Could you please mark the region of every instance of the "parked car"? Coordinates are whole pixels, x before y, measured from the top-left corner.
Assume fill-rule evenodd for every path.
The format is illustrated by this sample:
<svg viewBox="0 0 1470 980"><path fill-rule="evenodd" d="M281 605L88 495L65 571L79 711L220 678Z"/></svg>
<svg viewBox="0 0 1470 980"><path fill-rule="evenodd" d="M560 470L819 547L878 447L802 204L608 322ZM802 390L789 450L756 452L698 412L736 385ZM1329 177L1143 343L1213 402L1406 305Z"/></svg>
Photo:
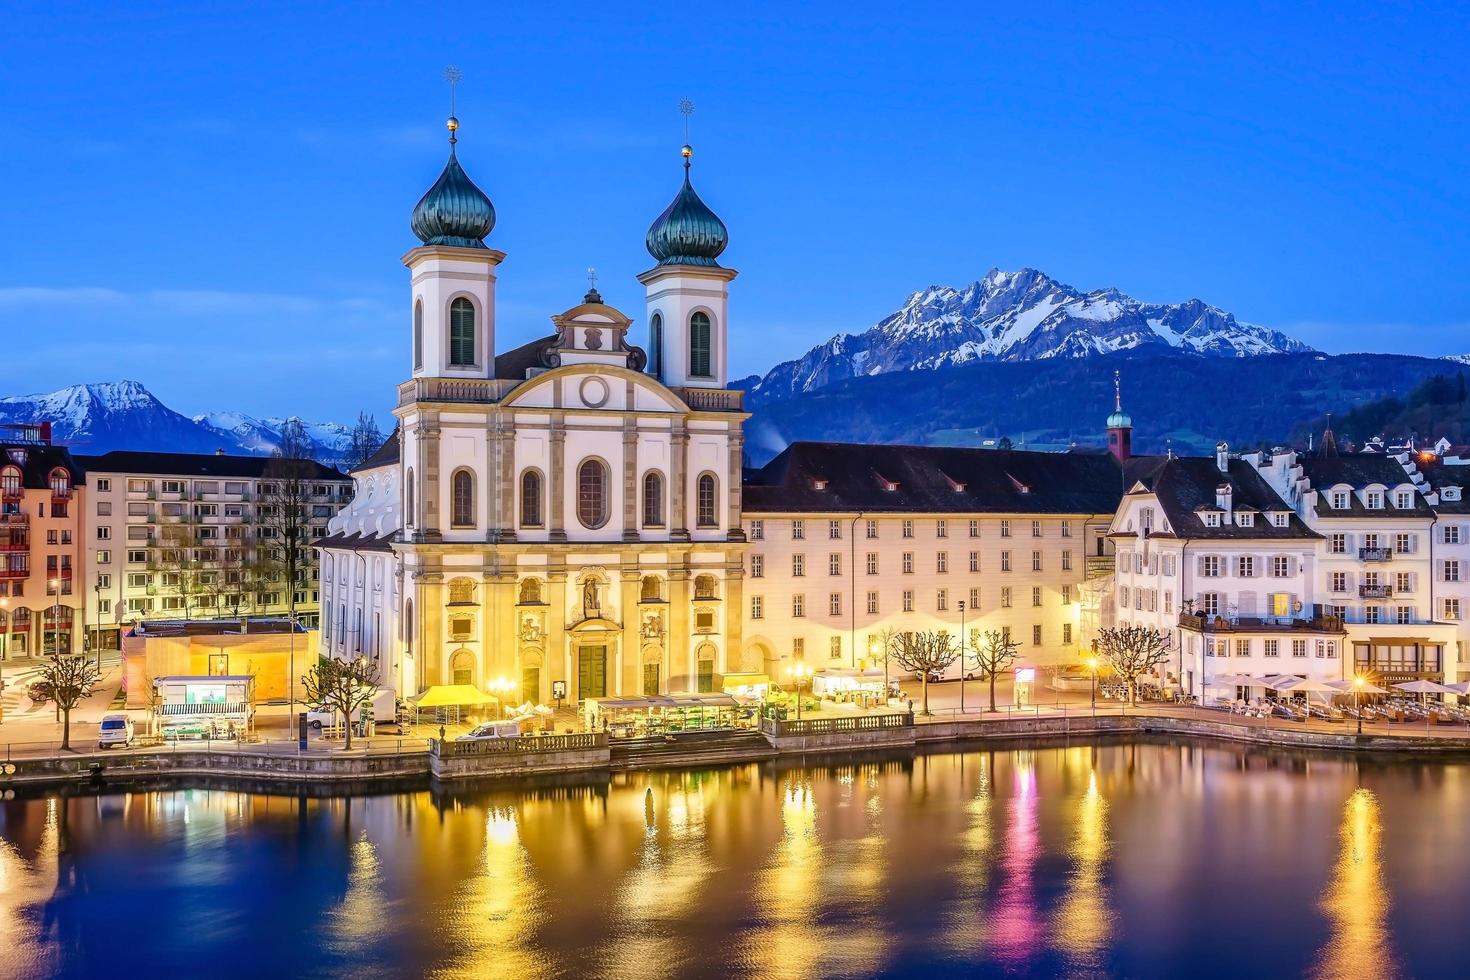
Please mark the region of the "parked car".
<svg viewBox="0 0 1470 980"><path fill-rule="evenodd" d="M135 734L133 721L125 714L116 713L106 715L101 719L98 729L98 743L100 750L119 745L126 747L131 744Z"/></svg>
<svg viewBox="0 0 1470 980"><path fill-rule="evenodd" d="M455 741L459 742L476 741L483 741L504 738L517 738L521 735L519 724L515 722L493 722L480 725L465 734L456 737Z"/></svg>
<svg viewBox="0 0 1470 980"><path fill-rule="evenodd" d="M51 699L52 686L49 681L39 680L31 683L27 689L27 696L34 702L45 702Z"/></svg>

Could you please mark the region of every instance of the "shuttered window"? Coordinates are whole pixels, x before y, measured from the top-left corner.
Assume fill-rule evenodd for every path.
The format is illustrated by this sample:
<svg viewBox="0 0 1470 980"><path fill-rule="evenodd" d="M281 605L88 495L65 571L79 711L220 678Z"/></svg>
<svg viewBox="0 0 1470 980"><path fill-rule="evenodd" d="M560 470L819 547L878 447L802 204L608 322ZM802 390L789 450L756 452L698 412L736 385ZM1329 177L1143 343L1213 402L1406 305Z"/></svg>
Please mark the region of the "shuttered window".
<svg viewBox="0 0 1470 980"><path fill-rule="evenodd" d="M476 363L475 340L475 313L473 305L468 299L462 297L454 300L450 307L450 366L472 366Z"/></svg>
<svg viewBox="0 0 1470 980"><path fill-rule="evenodd" d="M710 317L705 312L695 312L690 319L690 339L689 374L695 377L712 377L712 332Z"/></svg>

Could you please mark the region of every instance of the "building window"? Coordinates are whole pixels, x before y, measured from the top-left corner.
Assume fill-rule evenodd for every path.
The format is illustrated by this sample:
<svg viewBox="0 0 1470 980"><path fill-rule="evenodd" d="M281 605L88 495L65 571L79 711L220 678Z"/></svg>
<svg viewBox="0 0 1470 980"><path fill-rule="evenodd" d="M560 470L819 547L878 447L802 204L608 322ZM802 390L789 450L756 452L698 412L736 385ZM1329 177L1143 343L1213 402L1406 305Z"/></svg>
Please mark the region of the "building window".
<svg viewBox="0 0 1470 980"><path fill-rule="evenodd" d="M913 612L913 590L903 590L902 595L902 608L904 612L909 613Z"/></svg>
<svg viewBox="0 0 1470 980"><path fill-rule="evenodd" d="M1443 606L1443 618L1450 621L1458 621L1461 617L1460 598L1445 598Z"/></svg>
<svg viewBox="0 0 1470 980"><path fill-rule="evenodd" d="M840 520L829 520L829 540L840 540L842 537L842 528Z"/></svg>
<svg viewBox="0 0 1470 980"><path fill-rule="evenodd" d="M1237 576L1248 578L1254 576L1254 560L1253 556L1237 556Z"/></svg>
<svg viewBox="0 0 1470 980"><path fill-rule="evenodd" d="M607 493L607 469L601 461L594 459L589 459L582 462L578 470L577 491L577 511L579 520L586 528L593 529L602 527L608 520Z"/></svg>
<svg viewBox="0 0 1470 980"><path fill-rule="evenodd" d="M938 552L936 555L936 573L947 573L948 569L947 552Z"/></svg>
<svg viewBox="0 0 1470 980"><path fill-rule="evenodd" d="M978 573L980 570L980 553L977 551L970 551L968 557L968 568L971 573Z"/></svg>
<svg viewBox="0 0 1470 980"><path fill-rule="evenodd" d="M764 578L764 556L759 554L751 554L751 578Z"/></svg>
<svg viewBox="0 0 1470 980"><path fill-rule="evenodd" d="M978 613L980 610L980 589L977 587L970 587L968 595L968 603L971 610Z"/></svg>
<svg viewBox="0 0 1470 980"><path fill-rule="evenodd" d="M1376 624L1380 623L1381 617L1381 608L1375 605L1370 605L1365 608L1365 622L1369 624Z"/></svg>
<svg viewBox="0 0 1470 980"><path fill-rule="evenodd" d="M936 593L936 611L947 611L947 590L943 589L939 589Z"/></svg>
<svg viewBox="0 0 1470 980"><path fill-rule="evenodd" d="M710 317L705 312L697 311L690 317L690 350L689 363L691 376L703 378L712 377L712 330Z"/></svg>
<svg viewBox="0 0 1470 980"><path fill-rule="evenodd" d="M413 317L413 336L412 340L413 356L413 366L415 370L423 368L423 330L424 326L423 305L421 300L416 300Z"/></svg>
<svg viewBox="0 0 1470 980"><path fill-rule="evenodd" d="M1002 587L1001 592L1000 604L1001 608L1012 608L1012 591L1011 587Z"/></svg>
<svg viewBox="0 0 1470 980"><path fill-rule="evenodd" d="M751 596L751 620L757 620L763 619L763 596Z"/></svg>
<svg viewBox="0 0 1470 980"><path fill-rule="evenodd" d="M662 377L663 324L661 314L656 311L652 316L650 322L650 328L649 373L655 377Z"/></svg>
<svg viewBox="0 0 1470 980"><path fill-rule="evenodd" d="M947 521L943 519L936 519L936 538L947 538Z"/></svg>
<svg viewBox="0 0 1470 980"><path fill-rule="evenodd" d="M1070 605L1072 601L1071 587L1070 584L1063 584L1061 591L1061 600L1063 605Z"/></svg>
<svg viewBox="0 0 1470 980"><path fill-rule="evenodd" d="M968 536L971 538L976 538L980 537L980 522L975 519L968 520Z"/></svg>
<svg viewBox="0 0 1470 980"><path fill-rule="evenodd" d="M645 527L656 528L664 526L663 482L661 474L656 471L650 471L645 476L643 482L643 523Z"/></svg>
<svg viewBox="0 0 1470 980"><path fill-rule="evenodd" d="M520 503L521 511L521 526L528 528L543 527L542 482L540 472L528 469L522 474Z"/></svg>
<svg viewBox="0 0 1470 980"><path fill-rule="evenodd" d="M475 522L474 515L475 507L473 477L469 471L461 469L455 472L451 480L452 502L452 526L462 528L473 527Z"/></svg>
<svg viewBox="0 0 1470 980"><path fill-rule="evenodd" d="M1033 571L1042 571L1042 551L1033 551L1032 556L1032 562L1031 566Z"/></svg>
<svg viewBox="0 0 1470 980"><path fill-rule="evenodd" d="M1461 543L1460 525L1445 525L1443 533L1444 543L1449 544L1457 544Z"/></svg>
<svg viewBox="0 0 1470 980"><path fill-rule="evenodd" d="M879 567L879 557L878 553L866 553L866 574L871 575L877 575Z"/></svg>
<svg viewBox="0 0 1470 980"><path fill-rule="evenodd" d="M1443 561L1443 581L1448 582L1460 582L1460 561L1453 559Z"/></svg>
<svg viewBox="0 0 1470 980"><path fill-rule="evenodd" d="M475 312L474 307L470 300L460 296L450 303L450 321L449 366L454 367L470 367L476 365Z"/></svg>
<svg viewBox="0 0 1470 980"><path fill-rule="evenodd" d="M1401 625L1405 624L1409 624L1413 622L1413 606L1398 606L1396 610L1396 622Z"/></svg>
<svg viewBox="0 0 1470 980"><path fill-rule="evenodd" d="M1395 590L1400 593L1412 593L1412 574L1407 572L1398 572L1395 576Z"/></svg>
<svg viewBox="0 0 1470 980"><path fill-rule="evenodd" d="M869 615L876 615L879 611L879 593L875 591L868 591L866 597L866 610Z"/></svg>
<svg viewBox="0 0 1470 980"><path fill-rule="evenodd" d="M96 529L96 536L97 540L111 540L111 527L106 525L99 525Z"/></svg>
<svg viewBox="0 0 1470 980"><path fill-rule="evenodd" d="M1034 586L1032 589L1032 607L1040 607L1042 604L1042 588L1038 586Z"/></svg>
<svg viewBox="0 0 1470 980"><path fill-rule="evenodd" d="M800 520L793 520L791 523L791 534L792 540L804 540L804 521Z"/></svg>
<svg viewBox="0 0 1470 980"><path fill-rule="evenodd" d="M1034 538L1038 538L1042 537L1042 523L1038 520L1031 520L1031 536Z"/></svg>
<svg viewBox="0 0 1470 980"><path fill-rule="evenodd" d="M764 540L764 520L752 520L750 523L750 540L755 541Z"/></svg>
<svg viewBox="0 0 1470 980"><path fill-rule="evenodd" d="M914 526L912 520L906 519L902 521L901 532L903 538L910 539L914 537Z"/></svg>
<svg viewBox="0 0 1470 980"><path fill-rule="evenodd" d="M1329 549L1331 554L1344 554L1347 552L1346 533L1333 533L1330 537Z"/></svg>
<svg viewBox="0 0 1470 980"><path fill-rule="evenodd" d="M804 577L804 554L794 554L792 557L792 577Z"/></svg>
<svg viewBox="0 0 1470 980"><path fill-rule="evenodd" d="M1001 560L1000 566L1002 572L1007 572L1011 571L1011 555L1010 551L1002 551L1000 556Z"/></svg>
<svg viewBox="0 0 1470 980"><path fill-rule="evenodd" d="M1202 614L1211 617L1218 616L1220 608L1219 593L1213 592L1206 592L1201 595L1200 606L1200 610Z"/></svg>
<svg viewBox="0 0 1470 980"><path fill-rule="evenodd" d="M1402 554L1414 554L1415 536L1405 533L1399 533L1395 535L1394 552Z"/></svg>
<svg viewBox="0 0 1470 980"><path fill-rule="evenodd" d="M718 527L717 484L714 474L706 473L700 476L697 483L697 502L696 523L698 527L709 528Z"/></svg>
<svg viewBox="0 0 1470 980"><path fill-rule="evenodd" d="M866 535L867 539L878 539L878 522L875 520L868 520L866 523Z"/></svg>
<svg viewBox="0 0 1470 980"><path fill-rule="evenodd" d="M1307 655L1307 644L1306 640L1300 639L1294 639L1292 642L1292 658L1305 658Z"/></svg>
<svg viewBox="0 0 1470 980"><path fill-rule="evenodd" d="M1072 623L1062 623L1062 644L1065 646L1072 644Z"/></svg>
<svg viewBox="0 0 1470 980"><path fill-rule="evenodd" d="M1203 577L1219 577L1221 574L1221 560L1219 556L1211 555L1207 555L1200 558L1200 575Z"/></svg>
<svg viewBox="0 0 1470 980"><path fill-rule="evenodd" d="M829 596L829 616L838 617L842 615L842 595L839 593L831 593Z"/></svg>
<svg viewBox="0 0 1470 980"><path fill-rule="evenodd" d="M1032 626L1032 644L1039 647L1042 643L1042 629L1041 625L1037 624Z"/></svg>
<svg viewBox="0 0 1470 980"><path fill-rule="evenodd" d="M914 556L912 552L902 552L902 574L913 574L913 560Z"/></svg>
<svg viewBox="0 0 1470 980"><path fill-rule="evenodd" d="M840 553L831 553L829 556L829 575L834 576L838 576L842 575L841 558Z"/></svg>
<svg viewBox="0 0 1470 980"><path fill-rule="evenodd" d="M800 594L793 594L792 599L792 614L794 618L803 618L805 609L804 600L804 595Z"/></svg>
<svg viewBox="0 0 1470 980"><path fill-rule="evenodd" d="M1369 491L1366 495L1366 507L1370 509L1381 509L1383 505L1383 494L1378 491Z"/></svg>

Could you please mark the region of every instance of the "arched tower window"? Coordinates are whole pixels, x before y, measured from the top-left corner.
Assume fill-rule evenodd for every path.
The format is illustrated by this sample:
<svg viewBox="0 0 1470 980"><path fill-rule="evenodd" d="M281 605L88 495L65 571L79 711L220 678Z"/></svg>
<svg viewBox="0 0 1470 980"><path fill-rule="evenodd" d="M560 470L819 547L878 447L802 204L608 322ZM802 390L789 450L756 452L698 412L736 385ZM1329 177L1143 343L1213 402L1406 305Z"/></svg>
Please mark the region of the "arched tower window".
<svg viewBox="0 0 1470 980"><path fill-rule="evenodd" d="M452 503L452 527L474 527L475 521L474 480L470 471L462 469L455 472L451 480Z"/></svg>
<svg viewBox="0 0 1470 980"><path fill-rule="evenodd" d="M544 522L542 508L542 482L540 473L533 470L527 470L522 475L520 500L521 516L520 523L522 527L533 528L542 527Z"/></svg>
<svg viewBox="0 0 1470 980"><path fill-rule="evenodd" d="M694 377L712 377L712 331L710 318L706 313L699 311L692 314L690 321L689 352L689 374Z"/></svg>
<svg viewBox="0 0 1470 980"><path fill-rule="evenodd" d="M579 521L587 528L594 529L602 527L608 521L607 487L608 483L606 466L600 461L595 459L587 459L578 468L577 489L577 513Z"/></svg>
<svg viewBox="0 0 1470 980"><path fill-rule="evenodd" d="M651 471L645 475L643 482L643 526L653 528L665 526L663 494L663 482L661 474L656 471Z"/></svg>
<svg viewBox="0 0 1470 980"><path fill-rule="evenodd" d="M454 605L475 605L475 581L467 577L456 577L449 582L449 604Z"/></svg>
<svg viewBox="0 0 1470 980"><path fill-rule="evenodd" d="M661 580L656 576L649 575L641 578L640 597L641 601L661 601L663 596Z"/></svg>
<svg viewBox="0 0 1470 980"><path fill-rule="evenodd" d="M522 581L519 587L519 594L518 603L523 604L538 604L543 603L541 581L536 578L527 578Z"/></svg>
<svg viewBox="0 0 1470 980"><path fill-rule="evenodd" d="M713 575L700 575L695 578L694 589L696 599L718 599L718 590L717 581Z"/></svg>
<svg viewBox="0 0 1470 980"><path fill-rule="evenodd" d="M705 473L698 478L697 485L697 505L696 522L699 527L718 527L717 482L713 474Z"/></svg>
<svg viewBox="0 0 1470 980"><path fill-rule="evenodd" d="M423 332L424 322L422 301L416 299L413 316L413 366L415 370L423 368Z"/></svg>
<svg viewBox="0 0 1470 980"><path fill-rule="evenodd" d="M476 362L475 313L473 304L468 298L460 297L452 301L450 309L449 365L457 367L473 366Z"/></svg>
<svg viewBox="0 0 1470 980"><path fill-rule="evenodd" d="M9 465L0 470L0 495L7 497L21 497L23 492L22 479L22 471L17 466Z"/></svg>
<svg viewBox="0 0 1470 980"><path fill-rule="evenodd" d="M649 374L661 378L663 373L662 363L663 351L663 324L661 314L656 312L651 316L650 325Z"/></svg>

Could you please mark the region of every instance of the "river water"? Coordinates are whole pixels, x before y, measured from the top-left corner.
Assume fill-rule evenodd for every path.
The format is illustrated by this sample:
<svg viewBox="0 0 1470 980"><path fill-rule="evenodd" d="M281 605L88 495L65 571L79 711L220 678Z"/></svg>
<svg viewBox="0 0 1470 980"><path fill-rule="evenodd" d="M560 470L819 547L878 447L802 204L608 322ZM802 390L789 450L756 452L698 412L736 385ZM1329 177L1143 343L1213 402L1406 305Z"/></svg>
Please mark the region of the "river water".
<svg viewBox="0 0 1470 980"><path fill-rule="evenodd" d="M621 775L608 784L516 787L448 794L419 791L329 799L189 789L0 801L0 975L150 977L437 976L441 977L912 976L946 974L1017 976L1463 976L1470 972L1470 764L1365 759L1166 742L1137 743L973 752L800 768L766 765Z"/></svg>

